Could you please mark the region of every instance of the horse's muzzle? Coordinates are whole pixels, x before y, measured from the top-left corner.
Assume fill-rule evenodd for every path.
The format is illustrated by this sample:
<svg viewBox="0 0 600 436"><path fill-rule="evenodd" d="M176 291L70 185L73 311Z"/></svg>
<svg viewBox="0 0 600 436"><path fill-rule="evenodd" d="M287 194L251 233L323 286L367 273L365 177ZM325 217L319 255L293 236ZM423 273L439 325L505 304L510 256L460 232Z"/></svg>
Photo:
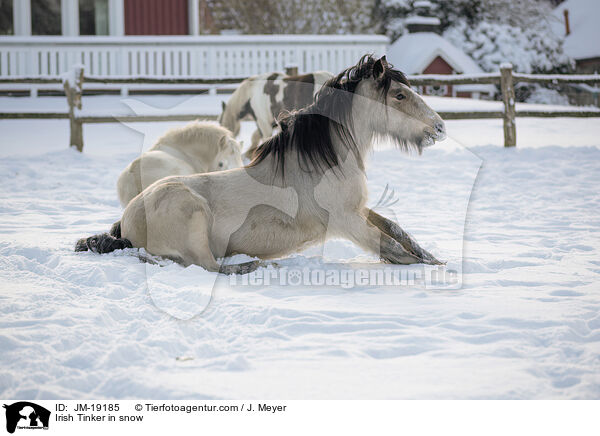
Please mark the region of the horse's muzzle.
<svg viewBox="0 0 600 436"><path fill-rule="evenodd" d="M439 122L434 125L435 134L436 134L435 140L440 142L446 139L447 135L446 132L445 125L443 122Z"/></svg>

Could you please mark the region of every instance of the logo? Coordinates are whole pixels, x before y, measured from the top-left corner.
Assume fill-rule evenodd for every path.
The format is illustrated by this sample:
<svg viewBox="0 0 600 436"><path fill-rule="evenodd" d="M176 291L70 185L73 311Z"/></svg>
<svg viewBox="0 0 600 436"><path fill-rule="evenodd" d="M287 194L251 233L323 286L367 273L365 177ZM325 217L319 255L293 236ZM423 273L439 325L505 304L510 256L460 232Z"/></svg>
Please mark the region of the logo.
<svg viewBox="0 0 600 436"><path fill-rule="evenodd" d="M14 433L16 429L48 429L51 412L43 407L31 402L22 401L7 405L2 405L6 410L6 428L9 433Z"/></svg>

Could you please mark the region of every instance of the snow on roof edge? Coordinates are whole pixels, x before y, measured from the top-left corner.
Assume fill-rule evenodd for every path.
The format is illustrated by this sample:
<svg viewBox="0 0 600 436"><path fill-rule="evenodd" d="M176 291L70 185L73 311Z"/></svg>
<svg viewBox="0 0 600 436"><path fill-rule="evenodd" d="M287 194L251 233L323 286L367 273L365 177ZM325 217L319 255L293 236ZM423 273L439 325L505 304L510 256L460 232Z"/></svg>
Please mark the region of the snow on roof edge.
<svg viewBox="0 0 600 436"><path fill-rule="evenodd" d="M420 32L405 34L388 47L388 59L407 74L420 74L439 54L457 73L468 73L472 74L483 73L483 71L472 58L439 35L432 32Z"/></svg>
<svg viewBox="0 0 600 436"><path fill-rule="evenodd" d="M414 24L435 25L440 25L441 23L440 19L436 17L422 16L417 16L411 16L405 19L405 24Z"/></svg>
<svg viewBox="0 0 600 436"><path fill-rule="evenodd" d="M425 68L438 56L445 60L458 74L483 74L483 70L466 54L439 35L431 32L419 32L404 35L388 47L387 58L393 65L409 75L422 74ZM458 89L466 91L493 93L496 88L492 85L456 85Z"/></svg>

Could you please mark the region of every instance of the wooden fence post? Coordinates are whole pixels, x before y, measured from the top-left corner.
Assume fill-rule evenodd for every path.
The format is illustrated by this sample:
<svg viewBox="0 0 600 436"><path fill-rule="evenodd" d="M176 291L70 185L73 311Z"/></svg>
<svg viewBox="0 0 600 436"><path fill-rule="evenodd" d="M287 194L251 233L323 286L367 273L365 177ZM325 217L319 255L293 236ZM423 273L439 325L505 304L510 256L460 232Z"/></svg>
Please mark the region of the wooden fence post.
<svg viewBox="0 0 600 436"><path fill-rule="evenodd" d="M84 67L81 65L77 65L63 76L63 85L69 108L70 134L70 140L69 145L81 152L83 151L83 123L76 118L76 110L81 110L82 106L82 91L84 76Z"/></svg>
<svg viewBox="0 0 600 436"><path fill-rule="evenodd" d="M296 65L290 64L285 67L285 71L286 75L291 76L297 76L298 74L298 66Z"/></svg>
<svg viewBox="0 0 600 436"><path fill-rule="evenodd" d="M511 64L503 64L500 66L501 78L501 89L504 106L503 124L504 126L504 147L511 147L516 146L516 128L515 119L516 115L515 104L515 92Z"/></svg>

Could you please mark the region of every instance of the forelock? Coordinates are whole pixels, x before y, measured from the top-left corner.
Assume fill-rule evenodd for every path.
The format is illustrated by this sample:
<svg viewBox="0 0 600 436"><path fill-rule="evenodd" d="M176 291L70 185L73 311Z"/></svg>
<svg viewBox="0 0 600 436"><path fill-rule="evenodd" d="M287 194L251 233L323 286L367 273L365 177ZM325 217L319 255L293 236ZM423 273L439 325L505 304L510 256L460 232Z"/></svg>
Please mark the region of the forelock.
<svg viewBox="0 0 600 436"><path fill-rule="evenodd" d="M357 85L363 80L368 79L373 77L374 66L378 59L369 54L362 57L357 64L343 71L326 82L323 86L322 91L327 87L337 89L354 93ZM383 77L379 80L378 85L383 94L387 93L391 85L392 81L396 81L405 85L410 86L408 79L401 71L393 68L393 65L388 64L388 68L385 69Z"/></svg>

